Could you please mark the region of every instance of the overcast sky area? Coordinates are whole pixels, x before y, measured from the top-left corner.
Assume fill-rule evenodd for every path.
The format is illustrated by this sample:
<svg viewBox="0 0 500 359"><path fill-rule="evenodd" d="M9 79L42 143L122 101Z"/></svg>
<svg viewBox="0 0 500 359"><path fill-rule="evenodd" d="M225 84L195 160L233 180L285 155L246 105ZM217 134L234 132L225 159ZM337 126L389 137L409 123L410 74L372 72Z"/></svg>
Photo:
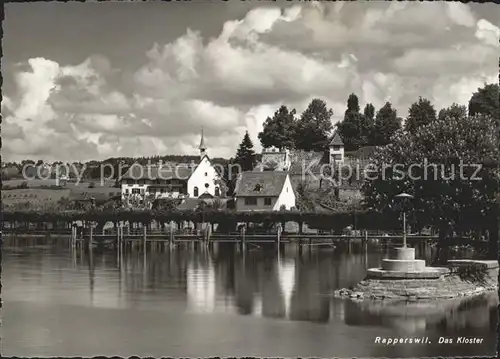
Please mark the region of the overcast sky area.
<svg viewBox="0 0 500 359"><path fill-rule="evenodd" d="M409 106L421 96L429 98L438 110L453 103L466 104L474 91L485 83L498 81L498 46L500 15L496 4L381 2L326 3L213 1L204 3L194 1L175 3L146 2L126 3L26 3L5 5L2 70L4 75L2 110L3 161L18 161L23 159L77 161L123 156L144 156L174 154L197 154L201 127L204 127L209 156L233 157L246 129L260 151L257 135L264 120L283 104L302 112L313 97L324 99L333 108L335 122L343 117L348 96L352 91L359 96L361 108L370 101L378 109L387 101L391 102L400 116L405 117Z"/></svg>

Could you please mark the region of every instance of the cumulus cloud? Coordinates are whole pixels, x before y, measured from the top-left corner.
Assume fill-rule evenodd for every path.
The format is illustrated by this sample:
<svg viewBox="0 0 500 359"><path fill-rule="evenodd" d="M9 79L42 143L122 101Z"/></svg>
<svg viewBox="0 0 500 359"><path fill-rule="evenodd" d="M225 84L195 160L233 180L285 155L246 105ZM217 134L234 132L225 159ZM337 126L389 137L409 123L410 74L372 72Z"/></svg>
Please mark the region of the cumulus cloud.
<svg viewBox="0 0 500 359"><path fill-rule="evenodd" d="M245 130L249 130L258 151L257 135L264 120L283 104L303 110L313 97L323 98L334 110L336 121L342 117L348 95L353 92L360 96L361 105L370 101L378 108L390 100L401 116L405 116L409 105L421 96L429 98L438 109L456 102L465 104L472 93L485 82L494 81L497 74L498 27L473 15L468 5L457 3L356 3L319 3L296 5L284 8L266 6L253 9L240 19L230 19L224 23L218 36L208 39L193 26L177 39L167 44L153 44L144 57L144 63L132 73L123 73L103 55L93 55L76 65L63 65L46 58L31 58L14 73L18 93L7 95L2 104L4 145L4 156L17 160L27 157L68 160L163 154L196 154L200 130L203 125L211 156L233 156ZM116 78L128 78L132 89L121 88Z"/></svg>
<svg viewBox="0 0 500 359"><path fill-rule="evenodd" d="M479 39L485 44L489 45L498 49L499 42L500 38L500 28L483 19L480 19L477 24L477 29L474 35Z"/></svg>

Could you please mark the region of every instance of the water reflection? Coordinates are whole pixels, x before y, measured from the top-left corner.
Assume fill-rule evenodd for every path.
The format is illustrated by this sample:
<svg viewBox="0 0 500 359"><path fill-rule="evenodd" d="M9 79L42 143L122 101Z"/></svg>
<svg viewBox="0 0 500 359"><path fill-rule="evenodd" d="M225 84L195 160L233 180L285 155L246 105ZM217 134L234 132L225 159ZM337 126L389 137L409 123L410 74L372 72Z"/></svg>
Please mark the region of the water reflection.
<svg viewBox="0 0 500 359"><path fill-rule="evenodd" d="M422 302L392 301L370 301L356 302L348 301L344 303L346 313L345 320L346 324L357 326L379 326L392 328L408 334L417 334L426 331L439 331L443 332L458 331L464 331L490 327L496 324L496 309L498 305L498 293L491 292L471 298Z"/></svg>
<svg viewBox="0 0 500 359"><path fill-rule="evenodd" d="M470 299L428 303L378 302L353 302L334 299L332 294L335 289L351 286L363 279L367 268L377 266L386 251L372 247L368 252L354 246L348 254L341 250L310 249L301 251L290 245L279 253L275 248L240 251L233 245L221 245L215 250L210 250L204 246L144 253L135 251L121 252L106 251L90 253L79 248L4 248L3 275L3 300L11 306L21 303L43 307L44 312L54 312L58 321L63 322L67 317L57 315L65 306L115 310L126 309L126 313L155 313L154 318L162 318L162 324L172 320L187 333L202 327L213 317L216 321L229 316L234 324L240 320L243 327L236 326L234 336L243 335L253 322L256 330L274 332L276 323L287 323L297 329L298 342L316 339L301 337L318 326L340 338L352 328L357 332L362 328L365 334L359 339L366 348L373 344L373 337L380 334L381 328L388 334L402 333L407 335L448 336L458 333L489 337L494 351L498 298L496 293ZM380 353L368 350L354 356L390 356L407 355L401 351ZM17 315L18 320L26 326L26 332L34 332L34 327ZM430 260L432 250L425 248L418 256ZM328 356L328 350L323 351L302 354ZM457 355L462 352L450 353L441 348L441 355ZM37 323L41 318L34 317L25 319ZM102 326L111 325L104 321L95 324ZM474 354L492 354L486 350ZM44 330L39 328L39 336L43 336ZM331 345L325 340L325 346Z"/></svg>
<svg viewBox="0 0 500 359"><path fill-rule="evenodd" d="M291 305L292 296L294 292L295 284L295 261L292 259L283 259L279 255L277 261L278 269L278 277L284 304L284 315L287 319L289 317Z"/></svg>
<svg viewBox="0 0 500 359"><path fill-rule="evenodd" d="M187 309L194 312L212 312L215 310L216 298L216 291L215 289L216 283L214 267L210 261L201 261L197 258L188 264L187 271Z"/></svg>

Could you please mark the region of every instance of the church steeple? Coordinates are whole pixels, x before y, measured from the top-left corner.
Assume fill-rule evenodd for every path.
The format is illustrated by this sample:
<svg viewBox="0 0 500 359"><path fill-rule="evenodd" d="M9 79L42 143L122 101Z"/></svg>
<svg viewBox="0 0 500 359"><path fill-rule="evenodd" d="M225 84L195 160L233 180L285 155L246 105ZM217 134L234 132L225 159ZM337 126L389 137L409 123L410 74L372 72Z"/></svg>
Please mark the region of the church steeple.
<svg viewBox="0 0 500 359"><path fill-rule="evenodd" d="M201 138L199 147L200 153L200 157L204 157L202 156L206 155L206 150L207 148L205 144L204 135L203 126L201 129Z"/></svg>

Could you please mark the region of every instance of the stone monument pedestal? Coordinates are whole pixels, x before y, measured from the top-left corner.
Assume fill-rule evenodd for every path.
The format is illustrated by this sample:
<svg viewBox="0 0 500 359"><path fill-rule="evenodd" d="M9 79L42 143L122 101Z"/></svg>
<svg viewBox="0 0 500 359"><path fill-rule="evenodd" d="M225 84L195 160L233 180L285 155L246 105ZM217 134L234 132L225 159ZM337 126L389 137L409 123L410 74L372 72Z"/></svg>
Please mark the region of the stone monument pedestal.
<svg viewBox="0 0 500 359"><path fill-rule="evenodd" d="M381 268L372 268L367 270L367 277L373 279L437 279L450 271L446 268L439 268L427 267L424 260L415 259L415 249L408 247L400 247L394 249L390 255L390 257L382 260Z"/></svg>

